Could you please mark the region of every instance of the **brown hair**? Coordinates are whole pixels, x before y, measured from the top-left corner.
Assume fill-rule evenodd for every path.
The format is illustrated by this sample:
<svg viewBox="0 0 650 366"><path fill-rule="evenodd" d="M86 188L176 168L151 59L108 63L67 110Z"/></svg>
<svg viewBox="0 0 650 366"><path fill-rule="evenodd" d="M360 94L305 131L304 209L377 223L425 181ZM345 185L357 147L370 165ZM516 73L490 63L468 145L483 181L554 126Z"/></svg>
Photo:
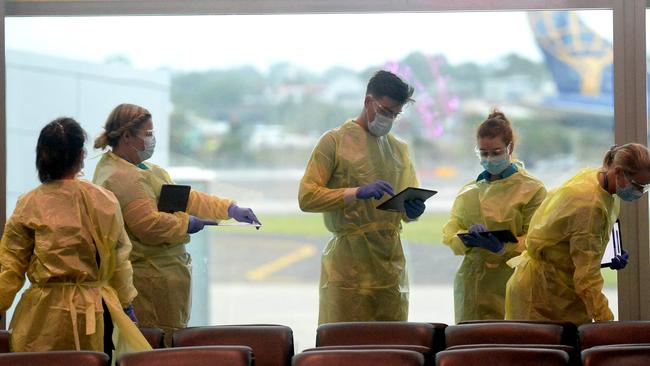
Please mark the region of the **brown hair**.
<svg viewBox="0 0 650 366"><path fill-rule="evenodd" d="M86 139L86 133L83 129L74 119L67 117L61 117L49 123L40 131L36 149L36 165L38 172L39 180L44 183L54 180L60 179L70 173L80 169L83 161L83 157L82 153Z"/></svg>
<svg viewBox="0 0 650 366"><path fill-rule="evenodd" d="M490 138L501 137L506 146L511 145L510 153L514 150L515 142L515 137L511 125L511 123L504 113L496 109L492 109L491 113L488 115L487 119L482 122L477 129L476 136L477 140L481 138Z"/></svg>
<svg viewBox="0 0 650 366"><path fill-rule="evenodd" d="M105 123L104 130L95 140L94 145L94 149L103 149L107 146L116 147L121 136L127 131L135 135L142 125L151 119L151 115L149 111L142 107L132 104L123 103L114 108L109 115Z"/></svg>
<svg viewBox="0 0 650 366"><path fill-rule="evenodd" d="M650 151L643 145L636 143L629 143L621 146L613 145L605 154L603 161L603 167L607 170L611 168L618 168L629 174L634 174L641 171L650 171Z"/></svg>

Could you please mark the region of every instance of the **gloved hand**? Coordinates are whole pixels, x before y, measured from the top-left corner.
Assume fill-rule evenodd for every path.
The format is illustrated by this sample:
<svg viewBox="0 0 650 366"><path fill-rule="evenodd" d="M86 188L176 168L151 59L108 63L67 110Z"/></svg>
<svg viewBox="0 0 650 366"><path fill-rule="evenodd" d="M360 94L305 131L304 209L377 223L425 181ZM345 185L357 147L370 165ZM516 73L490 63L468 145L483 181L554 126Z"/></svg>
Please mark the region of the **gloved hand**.
<svg viewBox="0 0 650 366"><path fill-rule="evenodd" d="M621 255L616 255L613 259L612 257L610 268L614 270L619 270L625 268L627 264L629 259L629 255L627 251L623 250Z"/></svg>
<svg viewBox="0 0 650 366"><path fill-rule="evenodd" d="M478 233L488 231L486 227L482 224L475 224L471 225L468 231L470 233Z"/></svg>
<svg viewBox="0 0 650 366"><path fill-rule="evenodd" d="M192 234L202 230L203 229L205 225L217 225L217 222L209 220L203 220L195 216L191 215L190 214L189 219L187 231L188 234Z"/></svg>
<svg viewBox="0 0 650 366"><path fill-rule="evenodd" d="M494 253L498 253L502 252L504 248L504 244L497 238L493 234L489 233L487 236L483 236L477 233L472 233L465 238L466 246L471 247L480 247L488 250Z"/></svg>
<svg viewBox="0 0 650 366"><path fill-rule="evenodd" d="M413 200L408 200L404 201L404 204L406 215L409 219L415 219L422 215L426 207L423 200L419 199L415 199Z"/></svg>
<svg viewBox="0 0 650 366"><path fill-rule="evenodd" d="M357 188L356 197L358 199L371 199L369 198L379 199L383 197L384 193L388 193L391 197L395 195L391 186L388 182L382 180L378 180L374 182Z"/></svg>
<svg viewBox="0 0 650 366"><path fill-rule="evenodd" d="M125 308L123 309L125 313L134 323L138 323L138 320L135 314L134 309L132 304L130 304Z"/></svg>
<svg viewBox="0 0 650 366"><path fill-rule="evenodd" d="M253 209L248 208L240 207L233 203L228 209L229 216L239 222L245 222L251 224L255 223L261 226L261 222L257 218L252 210ZM259 231L259 226L257 228Z"/></svg>

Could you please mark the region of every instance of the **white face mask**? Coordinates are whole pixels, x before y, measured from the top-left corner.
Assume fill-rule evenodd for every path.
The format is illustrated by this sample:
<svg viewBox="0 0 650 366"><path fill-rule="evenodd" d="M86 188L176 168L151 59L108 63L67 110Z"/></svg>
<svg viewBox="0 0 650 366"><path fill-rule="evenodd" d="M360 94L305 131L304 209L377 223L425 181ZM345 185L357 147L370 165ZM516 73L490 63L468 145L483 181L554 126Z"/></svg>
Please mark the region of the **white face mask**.
<svg viewBox="0 0 650 366"><path fill-rule="evenodd" d="M368 129L371 134L377 137L386 136L390 131L394 122L394 119L378 113L375 106L375 117L373 120L368 122ZM366 110L366 116L368 120L368 115Z"/></svg>
<svg viewBox="0 0 650 366"><path fill-rule="evenodd" d="M151 132L151 136L146 136L142 139L144 143L144 149L141 151L131 146L136 152L140 160L143 161L148 160L153 154L155 149L156 141L154 134L153 136L153 131L149 131Z"/></svg>

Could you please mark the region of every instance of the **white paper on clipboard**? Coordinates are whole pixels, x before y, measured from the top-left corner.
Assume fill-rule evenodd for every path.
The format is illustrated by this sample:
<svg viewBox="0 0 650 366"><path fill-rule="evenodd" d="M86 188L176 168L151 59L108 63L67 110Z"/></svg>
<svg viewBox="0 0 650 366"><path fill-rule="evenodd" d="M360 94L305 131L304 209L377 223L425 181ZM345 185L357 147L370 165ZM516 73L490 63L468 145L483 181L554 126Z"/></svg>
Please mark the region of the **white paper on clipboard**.
<svg viewBox="0 0 650 366"><path fill-rule="evenodd" d="M620 221L617 219L612 228L608 242L603 256L601 262L601 267L611 267L611 260L617 255L622 255L622 245L620 229Z"/></svg>

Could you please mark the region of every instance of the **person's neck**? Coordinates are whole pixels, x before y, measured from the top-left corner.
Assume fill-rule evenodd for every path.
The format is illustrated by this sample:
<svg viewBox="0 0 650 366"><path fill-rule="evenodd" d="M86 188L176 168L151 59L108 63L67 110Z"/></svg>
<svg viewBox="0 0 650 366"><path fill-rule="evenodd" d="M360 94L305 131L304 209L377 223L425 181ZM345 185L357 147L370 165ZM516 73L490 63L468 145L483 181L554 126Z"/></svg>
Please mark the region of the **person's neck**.
<svg viewBox="0 0 650 366"><path fill-rule="evenodd" d="M130 147L125 145L119 145L112 149L113 153L117 155L121 158L134 165L137 165L141 163L141 162L137 156L132 150L134 150Z"/></svg>
<svg viewBox="0 0 650 366"><path fill-rule="evenodd" d="M598 177L598 181L600 186L610 194L614 194L616 191L616 178L613 170L611 171L599 172Z"/></svg>
<svg viewBox="0 0 650 366"><path fill-rule="evenodd" d="M361 126L364 130L369 131L368 126L368 122L367 120L365 108L360 112L360 113L358 117L355 120L356 123Z"/></svg>

